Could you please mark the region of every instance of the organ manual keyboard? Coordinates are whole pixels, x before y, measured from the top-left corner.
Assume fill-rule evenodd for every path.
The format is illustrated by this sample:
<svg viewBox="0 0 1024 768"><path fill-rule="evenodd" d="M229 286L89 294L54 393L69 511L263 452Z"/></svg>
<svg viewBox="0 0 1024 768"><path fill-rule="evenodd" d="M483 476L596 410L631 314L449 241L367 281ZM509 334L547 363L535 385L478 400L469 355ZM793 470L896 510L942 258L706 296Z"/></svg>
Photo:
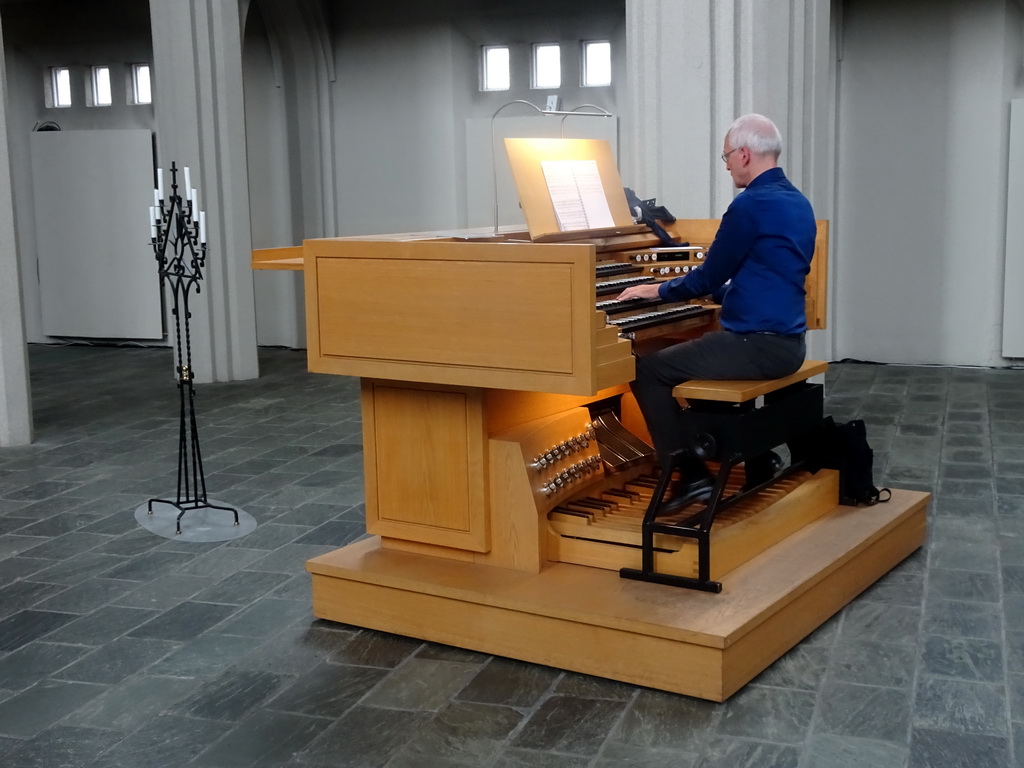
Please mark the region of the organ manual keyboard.
<svg viewBox="0 0 1024 768"><path fill-rule="evenodd" d="M727 510L713 533L715 578L725 576L723 593L714 595L619 578L618 568L640 567L640 524L655 478L645 427L629 391L636 346L655 347L717 327L716 305L625 304L602 292L601 283L649 276L608 265L648 265L658 241L646 228L629 224L597 231L540 237L525 233L452 232L306 240L302 247L254 252L254 268L296 268L304 272L310 371L361 377L367 531L373 536L309 561L315 616L715 700L724 700L922 543L927 494L895 491L891 503L865 510L838 507L836 473L799 474ZM808 325L823 328L828 223L822 221L808 291ZM697 566L693 542L670 536L655 541L659 571L689 576ZM717 221L679 220L669 230L698 249L711 243ZM696 249L681 263L699 264Z"/></svg>

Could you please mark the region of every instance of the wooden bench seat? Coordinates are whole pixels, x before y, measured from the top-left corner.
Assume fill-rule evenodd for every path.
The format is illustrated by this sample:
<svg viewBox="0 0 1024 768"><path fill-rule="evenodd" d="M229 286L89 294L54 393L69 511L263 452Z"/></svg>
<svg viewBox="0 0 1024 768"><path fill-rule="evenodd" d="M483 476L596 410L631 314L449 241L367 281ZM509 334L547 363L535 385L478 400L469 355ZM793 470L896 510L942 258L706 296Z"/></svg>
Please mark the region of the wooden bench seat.
<svg viewBox="0 0 1024 768"><path fill-rule="evenodd" d="M823 361L807 360L797 371L786 377L768 380L690 380L673 388L673 394L676 399L687 400L693 399L740 403L745 402L823 373L828 369L828 363Z"/></svg>

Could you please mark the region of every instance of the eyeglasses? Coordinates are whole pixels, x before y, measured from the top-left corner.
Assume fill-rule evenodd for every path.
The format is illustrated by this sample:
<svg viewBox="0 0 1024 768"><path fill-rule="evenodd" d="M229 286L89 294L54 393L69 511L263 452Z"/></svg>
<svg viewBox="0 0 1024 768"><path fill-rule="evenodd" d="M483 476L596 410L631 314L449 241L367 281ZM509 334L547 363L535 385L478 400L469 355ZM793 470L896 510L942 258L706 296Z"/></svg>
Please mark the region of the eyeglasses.
<svg viewBox="0 0 1024 768"><path fill-rule="evenodd" d="M737 147L731 150L720 155L722 162L728 162L729 155L736 151L744 147Z"/></svg>

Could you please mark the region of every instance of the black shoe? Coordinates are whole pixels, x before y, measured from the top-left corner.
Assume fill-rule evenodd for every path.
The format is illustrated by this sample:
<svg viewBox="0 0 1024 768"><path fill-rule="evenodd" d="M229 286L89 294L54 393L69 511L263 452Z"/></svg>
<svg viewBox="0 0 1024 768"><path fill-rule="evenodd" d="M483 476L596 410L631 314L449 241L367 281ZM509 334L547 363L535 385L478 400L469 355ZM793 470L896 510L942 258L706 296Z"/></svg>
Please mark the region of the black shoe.
<svg viewBox="0 0 1024 768"><path fill-rule="evenodd" d="M709 476L703 476L686 483L680 483L675 487L671 496L660 505L657 511L657 516L665 516L673 514L693 503L707 501L712 494L714 487L714 479Z"/></svg>
<svg viewBox="0 0 1024 768"><path fill-rule="evenodd" d="M748 459L744 462L745 478L743 490L748 490L773 479L784 466L784 460L775 451L770 451Z"/></svg>

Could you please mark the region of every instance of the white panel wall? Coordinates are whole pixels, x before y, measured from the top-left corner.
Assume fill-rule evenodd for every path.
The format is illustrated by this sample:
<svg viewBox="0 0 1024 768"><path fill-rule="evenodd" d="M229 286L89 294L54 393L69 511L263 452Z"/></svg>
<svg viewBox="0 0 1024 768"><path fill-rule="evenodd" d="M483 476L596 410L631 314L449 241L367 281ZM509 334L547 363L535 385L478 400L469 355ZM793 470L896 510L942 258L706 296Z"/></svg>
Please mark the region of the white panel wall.
<svg viewBox="0 0 1024 768"><path fill-rule="evenodd" d="M84 131L36 132L30 138L43 329L48 336L67 337L157 339L164 336L157 267L150 242L149 207L153 205L153 150L150 130L94 130Z"/></svg>

